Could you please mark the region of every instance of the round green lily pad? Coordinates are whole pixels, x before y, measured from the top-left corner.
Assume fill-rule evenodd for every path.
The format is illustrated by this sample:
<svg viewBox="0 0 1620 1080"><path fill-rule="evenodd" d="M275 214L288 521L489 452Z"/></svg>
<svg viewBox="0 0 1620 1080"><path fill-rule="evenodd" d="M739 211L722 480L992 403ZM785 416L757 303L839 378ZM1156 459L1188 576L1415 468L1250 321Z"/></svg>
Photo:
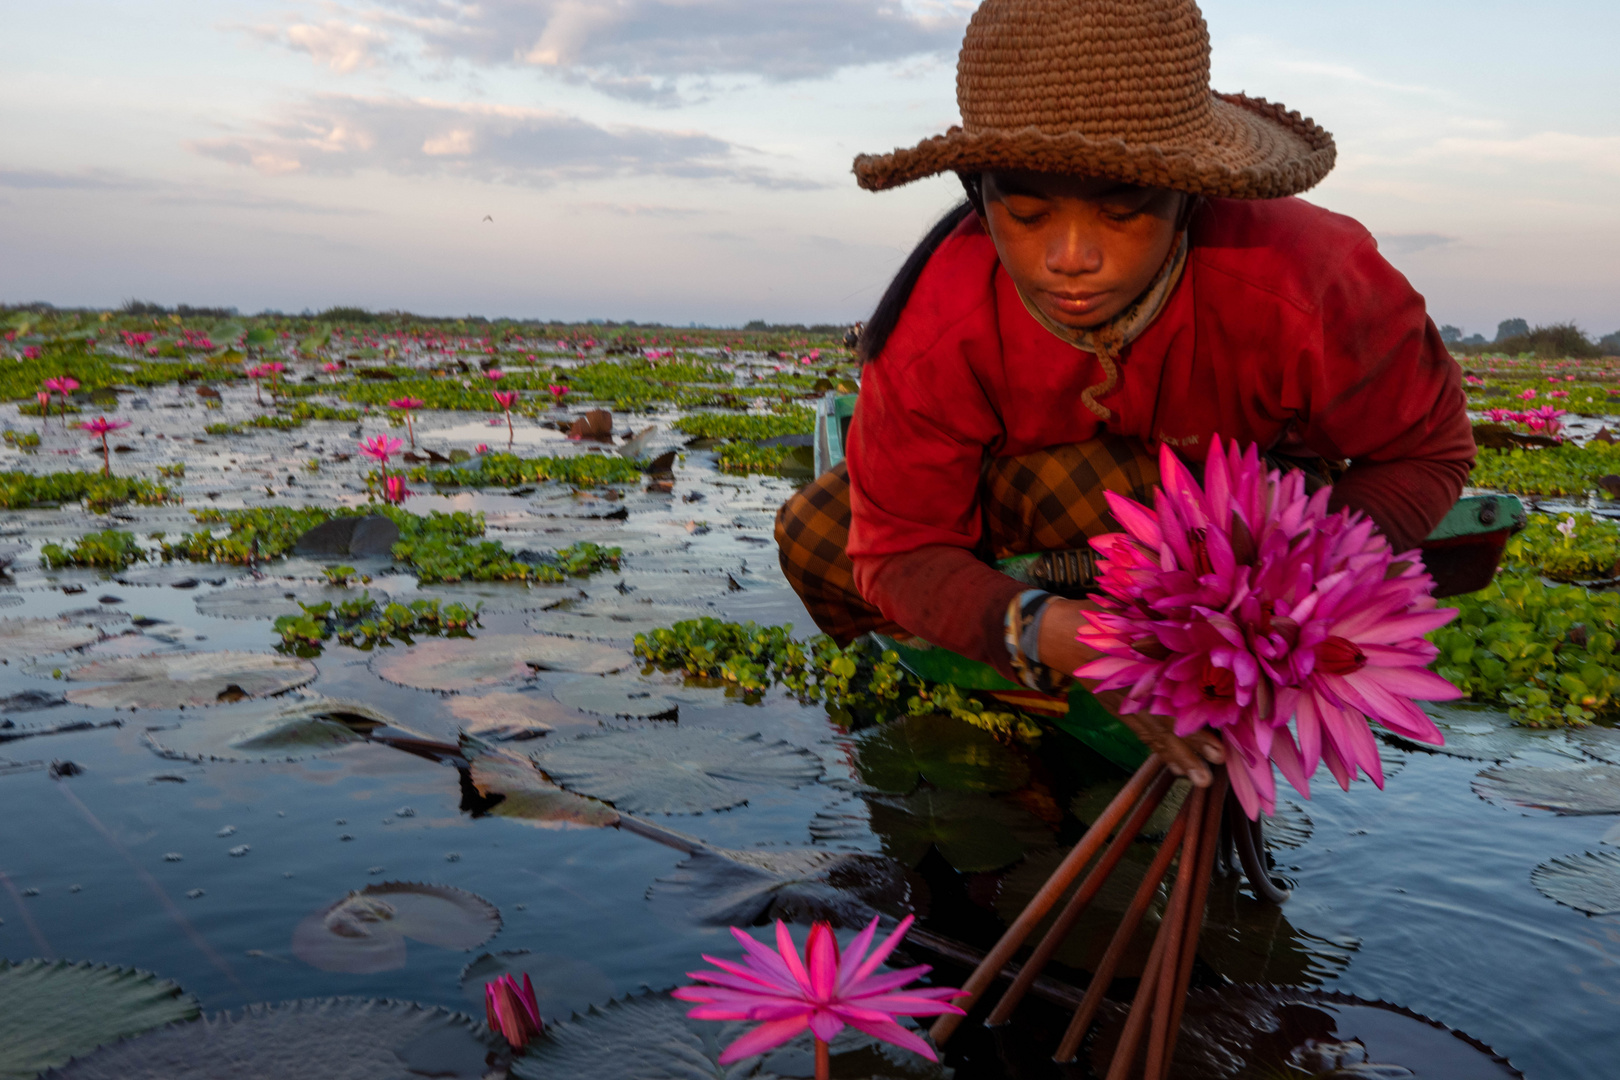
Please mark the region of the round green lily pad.
<svg viewBox="0 0 1620 1080"><path fill-rule="evenodd" d="M484 614L502 614L539 611L562 600L582 596L577 585L568 583L548 584L527 584L523 582L458 582L419 586L414 598L438 599L443 607L455 602L470 608L480 607Z"/></svg>
<svg viewBox="0 0 1620 1080"><path fill-rule="evenodd" d="M560 728L596 727L597 721L539 693L495 691L479 695L457 695L448 702L451 713L463 723L466 733L483 739L516 740L538 737Z"/></svg>
<svg viewBox="0 0 1620 1080"><path fill-rule="evenodd" d="M862 780L875 790L898 795L910 794L923 780L937 788L958 791L1000 792L1018 789L1028 780L1029 768L1021 756L984 730L946 715L905 716L877 728L857 740L857 762Z"/></svg>
<svg viewBox="0 0 1620 1080"><path fill-rule="evenodd" d="M777 849L741 850L706 849L695 852L654 885L652 897L682 904L697 922L717 926L758 926L776 920L805 924L823 919L839 927L862 927L878 913L878 909L899 910L910 895L904 868L889 858L863 853L832 851L823 848Z"/></svg>
<svg viewBox="0 0 1620 1080"><path fill-rule="evenodd" d="M924 788L906 796L875 796L869 799L871 830L879 836L884 853L907 866L916 867L933 846L958 872L969 873L996 870L1019 861L1030 847L1046 842L1050 834L1038 818L1010 802L981 794Z"/></svg>
<svg viewBox="0 0 1620 1080"><path fill-rule="evenodd" d="M533 634L481 634L476 638L430 640L382 654L371 660L372 671L388 681L423 690L462 691L491 686L529 676L535 669L603 674L621 670L634 663L628 651L603 644Z"/></svg>
<svg viewBox="0 0 1620 1080"><path fill-rule="evenodd" d="M312 681L319 672L312 662L274 654L225 651L217 652L156 654L100 660L68 670L63 677L70 682L105 684L68 690L65 696L74 704L112 708L154 708L201 707L282 693Z"/></svg>
<svg viewBox="0 0 1620 1080"><path fill-rule="evenodd" d="M82 647L100 640L102 632L88 621L64 617L53 618L0 619L0 660L13 661L48 655Z"/></svg>
<svg viewBox="0 0 1620 1080"><path fill-rule="evenodd" d="M570 708L602 716L636 719L656 719L675 720L678 715L678 703L659 692L659 688L632 678L581 678L554 687L553 694L560 703Z"/></svg>
<svg viewBox="0 0 1620 1080"><path fill-rule="evenodd" d="M618 812L604 803L563 789L545 778L529 759L498 749L473 749L470 740L463 743L463 751L469 762L469 776L479 795L503 798L488 811L493 816L510 818L541 827L576 825L603 827L617 824L620 820Z"/></svg>
<svg viewBox="0 0 1620 1080"><path fill-rule="evenodd" d="M534 953L526 948L483 954L468 964L460 974L460 985L467 1000L479 1010L484 1007L486 985L505 975L511 975L521 983L525 975L529 977L542 1020L549 1022L566 1019L573 1014L610 1001L614 994L613 983L596 964L571 957Z"/></svg>
<svg viewBox="0 0 1620 1080"><path fill-rule="evenodd" d="M146 740L163 757L201 761L293 761L329 753L365 741L366 730L393 723L390 717L363 702L315 697L290 703L275 699L220 706L183 719L177 727L147 731Z"/></svg>
<svg viewBox="0 0 1620 1080"><path fill-rule="evenodd" d="M1472 786L1478 795L1492 802L1544 809L1563 815L1620 814L1620 767L1603 764L1596 764L1565 769L1534 766L1504 766L1483 770L1476 777Z"/></svg>
<svg viewBox="0 0 1620 1080"><path fill-rule="evenodd" d="M284 583L269 582L222 589L199 597L195 602L196 610L202 615L236 619L271 619L286 615L302 614L301 604L311 605L327 601L335 607L369 593L371 599L380 605L388 604L390 596L374 586L345 587L288 581Z"/></svg>
<svg viewBox="0 0 1620 1080"><path fill-rule="evenodd" d="M712 608L658 605L610 596L603 599L582 600L568 606L538 612L528 620L528 626L538 632L591 639L628 641L641 634L682 621L718 616L718 611Z"/></svg>
<svg viewBox="0 0 1620 1080"><path fill-rule="evenodd" d="M1532 883L1545 895L1558 902L1592 915L1607 915L1620 914L1620 852L1600 851L1556 858L1540 865L1531 874Z"/></svg>
<svg viewBox="0 0 1620 1080"><path fill-rule="evenodd" d="M99 1047L171 1023L196 1019L200 1012L197 1001L173 983L138 969L34 959L12 964L0 958L0 1080L31 1080L44 1069L64 1064Z"/></svg>
<svg viewBox="0 0 1620 1080"><path fill-rule="evenodd" d="M471 892L445 885L391 882L366 886L307 916L294 931L291 945L294 956L323 971L364 974L398 969L406 965L406 938L443 948L469 950L483 944L501 928L501 914L492 904Z"/></svg>
<svg viewBox="0 0 1620 1080"><path fill-rule="evenodd" d="M618 810L634 813L694 813L740 806L764 786L800 787L821 777L823 766L814 753L782 741L768 742L758 735L739 736L723 731L666 726L641 730L618 730L593 733L545 747L534 759L543 771L562 786L613 804Z"/></svg>
<svg viewBox="0 0 1620 1080"><path fill-rule="evenodd" d="M168 1028L106 1048L45 1075L56 1080L217 1080L226 1077L260 1080L312 1080L317 1077L350 1080L401 1080L405 1077L439 1077L448 1080L482 1080L490 1074L491 1062L504 1060L507 1052L482 1023L462 1014L408 1002L339 998L252 1005L237 1013L227 1013Z"/></svg>

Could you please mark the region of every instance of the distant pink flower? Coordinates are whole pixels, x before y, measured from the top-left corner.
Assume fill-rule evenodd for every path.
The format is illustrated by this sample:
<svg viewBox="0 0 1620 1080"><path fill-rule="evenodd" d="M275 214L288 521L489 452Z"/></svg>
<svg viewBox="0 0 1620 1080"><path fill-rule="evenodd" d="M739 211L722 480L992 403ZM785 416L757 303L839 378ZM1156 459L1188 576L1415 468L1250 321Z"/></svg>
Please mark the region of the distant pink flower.
<svg viewBox="0 0 1620 1080"><path fill-rule="evenodd" d="M809 1028L818 1045L817 1077L825 1077L820 1047L848 1025L874 1037L936 1060L934 1050L916 1034L894 1022L896 1016L927 1016L963 1012L949 1000L964 995L960 989L937 987L903 989L931 969L926 965L884 972L882 965L915 920L909 916L868 956L879 923L876 918L856 937L842 957L830 925L823 921L812 924L802 961L787 926L776 922L777 948L774 952L738 928L731 931L746 953L741 964L705 955L704 959L719 969L688 972L689 977L710 985L680 987L671 993L674 998L699 1004L687 1014L694 1019L724 1021L760 1021L759 1026L728 1045L718 1060L723 1066L777 1047Z"/></svg>
<svg viewBox="0 0 1620 1080"><path fill-rule="evenodd" d="M1533 389L1527 388L1516 396L1523 400L1531 400L1536 397L1536 393Z"/></svg>
<svg viewBox="0 0 1620 1080"><path fill-rule="evenodd" d="M513 1049L522 1049L543 1032L544 1026L538 1012L538 1005L529 976L525 972L521 988L511 974L505 974L485 986L486 1013L489 1029L502 1035Z"/></svg>
<svg viewBox="0 0 1620 1080"><path fill-rule="evenodd" d="M42 390L35 393L40 406L42 419L48 419L51 396L50 392Z"/></svg>
<svg viewBox="0 0 1620 1080"><path fill-rule="evenodd" d="M66 399L74 389L79 388L80 383L69 375L57 378L51 378L43 381L43 385L48 389L56 392Z"/></svg>
<svg viewBox="0 0 1620 1080"><path fill-rule="evenodd" d="M1562 380L1557 376L1550 376L1547 378L1547 382L1552 383L1556 383Z"/></svg>
<svg viewBox="0 0 1620 1080"><path fill-rule="evenodd" d="M78 425L82 429L101 439L104 453L104 475L110 475L110 448L107 441L107 435L111 432L131 426L131 421L120 419L111 419L101 416L92 421L84 422Z"/></svg>
<svg viewBox="0 0 1620 1080"><path fill-rule="evenodd" d="M504 377L504 372L496 369L492 369L484 372L485 377L492 381L498 381Z"/></svg>
<svg viewBox="0 0 1620 1080"><path fill-rule="evenodd" d="M1485 385L1485 380L1475 375L1469 374L1464 377L1466 382L1472 385Z"/></svg>
<svg viewBox="0 0 1620 1080"><path fill-rule="evenodd" d="M1577 378L1574 374L1565 376L1565 382L1575 382Z"/></svg>
<svg viewBox="0 0 1620 1080"><path fill-rule="evenodd" d="M479 454L484 454L488 452L489 448L487 444L481 443L476 445L474 453Z"/></svg>
<svg viewBox="0 0 1620 1080"><path fill-rule="evenodd" d="M1502 424L1507 423L1516 419L1518 415L1509 410L1498 408L1493 408L1485 411L1485 416L1491 423Z"/></svg>
<svg viewBox="0 0 1620 1080"><path fill-rule="evenodd" d="M390 408L404 412L411 448L415 449L413 411L426 405L423 400L412 397L406 397L388 402Z"/></svg>
<svg viewBox="0 0 1620 1080"><path fill-rule="evenodd" d="M494 398L504 409L509 410L519 400L519 393L516 391L507 392L495 391L491 394Z"/></svg>
<svg viewBox="0 0 1620 1080"><path fill-rule="evenodd" d="M329 361L323 364L323 370L331 374L335 374L342 370L342 365L333 361Z"/></svg>
<svg viewBox="0 0 1620 1080"><path fill-rule="evenodd" d="M1244 453L1217 438L1212 441L1201 489L1169 445L1161 446L1161 484L1151 509L1109 492L1105 498L1126 531L1095 538L1102 611L1089 613L1078 639L1103 655L1074 672L1104 689L1126 689L1122 710L1173 717L1179 737L1207 728L1223 739L1234 791L1250 817L1275 811L1274 765L1308 799L1310 778L1323 761L1343 787L1362 769L1381 787L1382 773L1369 718L1413 741L1439 744L1441 733L1411 699L1448 700L1462 692L1426 668L1437 652L1422 636L1454 618L1455 610L1437 608L1419 551L1394 554L1368 518L1347 510L1328 514L1329 488L1307 496L1302 473L1265 472L1253 445Z"/></svg>
<svg viewBox="0 0 1620 1080"><path fill-rule="evenodd" d="M559 400L569 393L569 387L557 384L548 384L548 389L554 398Z"/></svg>
<svg viewBox="0 0 1620 1080"><path fill-rule="evenodd" d="M39 346L26 346L23 350L23 357L26 359L38 359L43 355Z"/></svg>
<svg viewBox="0 0 1620 1080"><path fill-rule="evenodd" d="M406 487L406 477L396 474L385 477L383 484L385 502L400 504L414 493Z"/></svg>
<svg viewBox="0 0 1620 1080"><path fill-rule="evenodd" d="M809 356L805 356L800 359L801 365L808 365L812 364L812 360Z"/></svg>
<svg viewBox="0 0 1620 1080"><path fill-rule="evenodd" d="M404 445L403 441L391 437L384 434L379 434L367 440L362 441L359 445L360 450L364 455L379 461L384 467L393 454L401 450Z"/></svg>

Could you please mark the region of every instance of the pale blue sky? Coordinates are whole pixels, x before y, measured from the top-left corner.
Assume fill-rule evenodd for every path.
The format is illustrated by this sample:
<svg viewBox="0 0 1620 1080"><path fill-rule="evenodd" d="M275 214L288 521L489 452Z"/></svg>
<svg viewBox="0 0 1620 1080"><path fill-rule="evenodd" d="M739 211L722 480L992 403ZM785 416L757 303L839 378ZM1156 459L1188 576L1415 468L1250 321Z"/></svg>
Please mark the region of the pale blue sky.
<svg viewBox="0 0 1620 1080"><path fill-rule="evenodd" d="M911 143L955 121L954 59L970 3L939 0L55 0L5 5L6 59L0 74L0 300L113 306L126 298L292 310L349 304L437 313L713 322L853 320L864 315L919 234L958 195L954 181L934 180L880 196L858 191L848 172L853 154ZM1336 133L1341 164L1308 198L1362 220L1428 299L1435 319L1489 334L1509 315L1544 322L1573 318L1597 334L1620 329L1620 94L1613 85L1620 5L1611 1L1283 3L1279 0L1207 0L1216 87L1285 101Z"/></svg>

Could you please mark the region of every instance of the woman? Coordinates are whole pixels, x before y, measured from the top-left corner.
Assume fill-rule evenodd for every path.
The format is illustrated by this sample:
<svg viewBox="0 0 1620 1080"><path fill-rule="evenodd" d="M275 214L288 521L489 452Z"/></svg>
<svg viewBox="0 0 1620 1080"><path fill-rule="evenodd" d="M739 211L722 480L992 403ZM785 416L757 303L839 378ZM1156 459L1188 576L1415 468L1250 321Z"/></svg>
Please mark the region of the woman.
<svg viewBox="0 0 1620 1080"><path fill-rule="evenodd" d="M1475 453L1459 375L1419 297L1358 223L1293 198L1326 175L1336 155L1330 134L1308 120L1262 100L1210 92L1208 31L1193 0L986 0L970 21L958 66L958 98L964 125L907 150L855 159L857 181L876 191L949 170L960 175L969 200L938 223L892 284L860 339L864 371L844 468L827 473L784 505L776 526L784 569L821 627L843 642L867 631L905 632L993 665L1034 688L1052 689L1092 655L1074 639L1087 603L1031 587L988 566L988 560L1042 550L1072 587L1090 566L1085 537L1116 530L1101 493L1108 488L1146 501L1157 478L1155 448L1166 442L1196 466L1216 434L1337 476L1332 505L1365 511L1399 552L1415 546L1457 501ZM1222 751L1207 733L1180 741L1165 717L1121 717L1178 772L1203 785Z"/></svg>

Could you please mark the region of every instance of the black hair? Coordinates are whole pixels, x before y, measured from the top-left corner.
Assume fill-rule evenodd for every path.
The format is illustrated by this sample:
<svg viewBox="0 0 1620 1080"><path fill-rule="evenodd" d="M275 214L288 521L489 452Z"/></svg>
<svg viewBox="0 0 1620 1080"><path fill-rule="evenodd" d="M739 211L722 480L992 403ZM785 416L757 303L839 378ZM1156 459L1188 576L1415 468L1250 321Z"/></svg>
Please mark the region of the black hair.
<svg viewBox="0 0 1620 1080"><path fill-rule="evenodd" d="M863 366L881 352L893 332L923 270L934 253L943 242L970 214L983 212L979 173L960 176L968 197L947 212L929 231L910 254L885 291L874 311L861 330L857 348L857 358Z"/></svg>

